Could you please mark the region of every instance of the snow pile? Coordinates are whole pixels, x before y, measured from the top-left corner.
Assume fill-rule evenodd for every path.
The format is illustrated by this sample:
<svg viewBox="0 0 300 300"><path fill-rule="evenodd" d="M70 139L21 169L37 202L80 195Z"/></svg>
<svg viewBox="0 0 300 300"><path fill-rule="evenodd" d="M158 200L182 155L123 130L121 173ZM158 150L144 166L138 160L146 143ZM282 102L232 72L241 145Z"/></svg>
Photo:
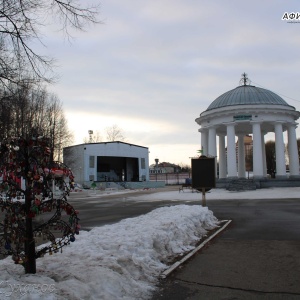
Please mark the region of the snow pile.
<svg viewBox="0 0 300 300"><path fill-rule="evenodd" d="M95 228L88 232L82 231L75 242L63 248L63 253L48 255L37 260L37 275L25 275L22 266L14 265L10 257L0 262L1 269L0 276L0 298L9 297L9 299L101 299L105 300L120 299L128 300L133 299L149 299L158 281L158 276L166 269L169 262L176 257L194 248L195 243L210 230L218 226L218 221L211 211L198 205L193 206L180 205L176 206L159 208L145 215L134 218L126 219L116 224Z"/></svg>

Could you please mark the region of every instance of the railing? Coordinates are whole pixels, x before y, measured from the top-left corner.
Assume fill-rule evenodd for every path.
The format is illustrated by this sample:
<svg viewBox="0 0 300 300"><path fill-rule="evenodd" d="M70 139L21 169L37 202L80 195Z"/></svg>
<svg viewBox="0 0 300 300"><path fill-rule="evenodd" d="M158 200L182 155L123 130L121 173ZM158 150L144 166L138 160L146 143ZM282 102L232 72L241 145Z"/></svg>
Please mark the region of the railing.
<svg viewBox="0 0 300 300"><path fill-rule="evenodd" d="M167 173L151 174L149 175L150 181L164 181L166 185L170 185L185 184L187 178L191 178L191 173L187 172L185 173Z"/></svg>

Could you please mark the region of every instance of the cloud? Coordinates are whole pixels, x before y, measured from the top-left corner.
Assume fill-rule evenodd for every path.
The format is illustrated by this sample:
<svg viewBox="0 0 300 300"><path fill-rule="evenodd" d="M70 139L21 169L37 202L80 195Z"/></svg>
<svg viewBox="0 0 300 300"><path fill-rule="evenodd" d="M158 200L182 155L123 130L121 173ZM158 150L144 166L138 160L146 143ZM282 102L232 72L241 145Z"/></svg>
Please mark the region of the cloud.
<svg viewBox="0 0 300 300"><path fill-rule="evenodd" d="M292 0L288 2L273 0L245 2L237 0L225 1L164 0L160 1L129 0L125 2L114 0L103 0L101 4L100 18L104 24L89 27L86 32L73 33L76 37L72 44L62 41L60 36L54 31L45 33L44 41L47 46L43 53L56 57L59 65L60 82L51 88L63 102L71 126L76 132L77 140L83 139L89 129L100 130L106 125L116 124L125 129L132 140L147 147L154 145L157 155L163 155L175 145L187 146L189 153L199 143L200 137L195 119L220 95L238 86L241 73L246 72L255 85L262 86L275 92L300 100L298 95L299 37L300 24L289 24L280 20L284 11L294 11L298 6L298 1ZM298 101L285 99L299 111L300 106ZM182 160L183 150L177 158L174 162ZM79 124L75 119L83 119Z"/></svg>

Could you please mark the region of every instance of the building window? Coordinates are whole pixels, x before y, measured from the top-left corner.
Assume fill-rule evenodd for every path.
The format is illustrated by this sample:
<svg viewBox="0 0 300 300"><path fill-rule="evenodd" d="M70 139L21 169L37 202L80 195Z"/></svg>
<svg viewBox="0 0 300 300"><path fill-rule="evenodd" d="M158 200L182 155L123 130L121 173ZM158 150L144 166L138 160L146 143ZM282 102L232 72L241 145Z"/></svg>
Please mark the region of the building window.
<svg viewBox="0 0 300 300"><path fill-rule="evenodd" d="M141 169L145 169L146 168L145 165L145 158L141 158Z"/></svg>
<svg viewBox="0 0 300 300"><path fill-rule="evenodd" d="M95 156L90 156L89 159L89 168L94 168L95 164Z"/></svg>

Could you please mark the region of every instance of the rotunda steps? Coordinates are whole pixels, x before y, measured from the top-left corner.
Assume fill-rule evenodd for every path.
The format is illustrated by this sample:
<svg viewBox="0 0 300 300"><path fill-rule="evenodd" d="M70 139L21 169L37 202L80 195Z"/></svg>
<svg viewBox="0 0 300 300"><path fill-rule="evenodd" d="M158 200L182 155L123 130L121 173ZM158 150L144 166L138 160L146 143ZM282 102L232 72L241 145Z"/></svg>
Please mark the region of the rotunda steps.
<svg viewBox="0 0 300 300"><path fill-rule="evenodd" d="M252 190L256 190L257 187L255 182L251 179L246 179L241 178L237 179L232 179L226 186L226 190L233 191L239 191Z"/></svg>

